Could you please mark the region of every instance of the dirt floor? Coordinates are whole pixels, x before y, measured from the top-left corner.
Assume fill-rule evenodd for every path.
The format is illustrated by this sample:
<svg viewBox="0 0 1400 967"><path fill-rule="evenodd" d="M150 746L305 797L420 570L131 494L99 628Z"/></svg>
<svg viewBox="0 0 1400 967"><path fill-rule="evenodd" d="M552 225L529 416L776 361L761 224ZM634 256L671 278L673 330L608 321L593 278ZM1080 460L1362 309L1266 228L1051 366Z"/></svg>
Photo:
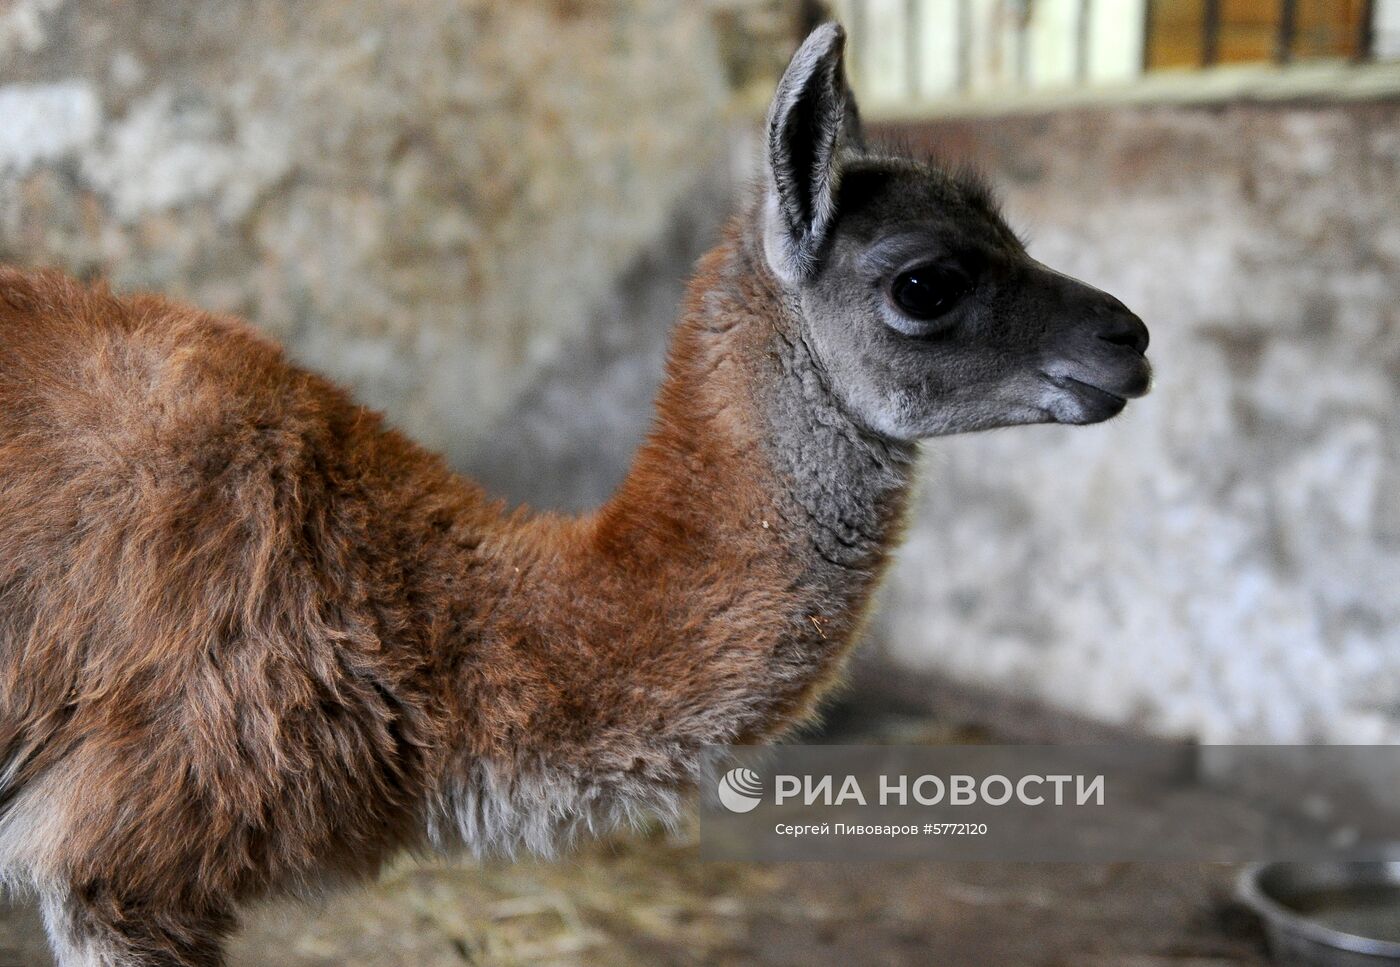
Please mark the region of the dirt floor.
<svg viewBox="0 0 1400 967"><path fill-rule="evenodd" d="M1227 902L1228 869L1191 866L1014 866L1008 865L768 866L701 864L692 846L657 838L602 846L562 864L404 866L370 888L339 894L319 905L285 905L255 912L234 945L230 962L237 967L338 967L458 967L462 965L623 967L663 965L919 965L1099 967L1217 967L1266 964L1254 926ZM8 966L50 964L34 912L22 907L7 912L0 937L0 962Z"/></svg>
<svg viewBox="0 0 1400 967"><path fill-rule="evenodd" d="M465 964L498 967L661 967L665 965L909 965L1091 967L1215 967L1267 964L1258 928L1228 899L1233 870L1224 866L940 864L764 865L701 863L691 832L658 832L596 844L560 863L402 863L372 886L335 894L317 904L284 903L251 912L230 953L232 967L460 967ZM36 967L50 963L36 913L21 905L0 910L0 967ZM839 739L932 742L962 740L959 732L940 723L903 720Z"/></svg>

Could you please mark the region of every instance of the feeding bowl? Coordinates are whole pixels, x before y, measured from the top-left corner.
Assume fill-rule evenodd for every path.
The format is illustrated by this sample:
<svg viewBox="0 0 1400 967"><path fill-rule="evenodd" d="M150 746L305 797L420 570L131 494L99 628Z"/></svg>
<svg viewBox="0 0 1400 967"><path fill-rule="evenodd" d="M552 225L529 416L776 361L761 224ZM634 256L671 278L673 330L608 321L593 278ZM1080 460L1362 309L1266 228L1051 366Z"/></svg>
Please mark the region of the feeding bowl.
<svg viewBox="0 0 1400 967"><path fill-rule="evenodd" d="M1341 860L1326 862L1278 862L1251 865L1241 873L1237 886L1239 899L1263 919L1273 959L1285 967L1400 967L1400 860Z"/></svg>

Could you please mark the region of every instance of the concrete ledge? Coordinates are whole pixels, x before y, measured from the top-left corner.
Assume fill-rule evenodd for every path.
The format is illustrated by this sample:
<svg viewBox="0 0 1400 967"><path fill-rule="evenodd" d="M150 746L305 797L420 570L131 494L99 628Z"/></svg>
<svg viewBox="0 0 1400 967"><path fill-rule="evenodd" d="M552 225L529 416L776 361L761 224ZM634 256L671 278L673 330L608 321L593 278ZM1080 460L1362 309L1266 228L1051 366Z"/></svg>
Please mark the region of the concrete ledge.
<svg viewBox="0 0 1400 967"><path fill-rule="evenodd" d="M880 715L933 716L942 721L980 732L998 742L1013 744L1191 744L1185 739L1174 740L1129 727L1094 720L1055 708L1034 698L956 681L943 675L891 667L877 654L864 654L853 661L847 685L825 715L827 729L839 731L845 721Z"/></svg>
<svg viewBox="0 0 1400 967"><path fill-rule="evenodd" d="M864 116L873 121L902 122L954 117L1044 113L1071 108L1128 105L1174 104L1181 105L1252 101L1338 101L1400 98L1400 62L1356 65L1342 60L1289 66L1257 65L1226 66L1203 71L1190 70L1157 72L1124 84L1041 91L1007 91L991 94L915 102L884 103L873 101L862 105Z"/></svg>

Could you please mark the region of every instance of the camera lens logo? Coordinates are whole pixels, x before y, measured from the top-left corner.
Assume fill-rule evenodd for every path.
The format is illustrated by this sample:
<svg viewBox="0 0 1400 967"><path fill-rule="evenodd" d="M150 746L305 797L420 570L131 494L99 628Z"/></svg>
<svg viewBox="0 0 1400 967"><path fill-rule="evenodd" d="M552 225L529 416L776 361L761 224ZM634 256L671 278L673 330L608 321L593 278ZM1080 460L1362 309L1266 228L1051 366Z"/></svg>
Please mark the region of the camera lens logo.
<svg viewBox="0 0 1400 967"><path fill-rule="evenodd" d="M718 796L721 803L729 810L736 813L748 813L760 804L763 792L763 783L758 774L748 768L734 768L725 774L718 783Z"/></svg>

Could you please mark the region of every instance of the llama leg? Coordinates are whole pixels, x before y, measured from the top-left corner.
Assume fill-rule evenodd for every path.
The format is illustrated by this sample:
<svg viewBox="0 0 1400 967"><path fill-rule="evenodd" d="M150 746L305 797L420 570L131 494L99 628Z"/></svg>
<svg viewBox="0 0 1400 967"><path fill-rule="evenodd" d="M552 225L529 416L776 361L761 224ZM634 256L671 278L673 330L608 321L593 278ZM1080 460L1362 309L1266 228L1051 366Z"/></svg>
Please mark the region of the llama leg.
<svg viewBox="0 0 1400 967"><path fill-rule="evenodd" d="M58 967L221 967L224 940L234 925L233 915L225 909L143 909L142 905L124 901L98 883L41 897L43 916Z"/></svg>

